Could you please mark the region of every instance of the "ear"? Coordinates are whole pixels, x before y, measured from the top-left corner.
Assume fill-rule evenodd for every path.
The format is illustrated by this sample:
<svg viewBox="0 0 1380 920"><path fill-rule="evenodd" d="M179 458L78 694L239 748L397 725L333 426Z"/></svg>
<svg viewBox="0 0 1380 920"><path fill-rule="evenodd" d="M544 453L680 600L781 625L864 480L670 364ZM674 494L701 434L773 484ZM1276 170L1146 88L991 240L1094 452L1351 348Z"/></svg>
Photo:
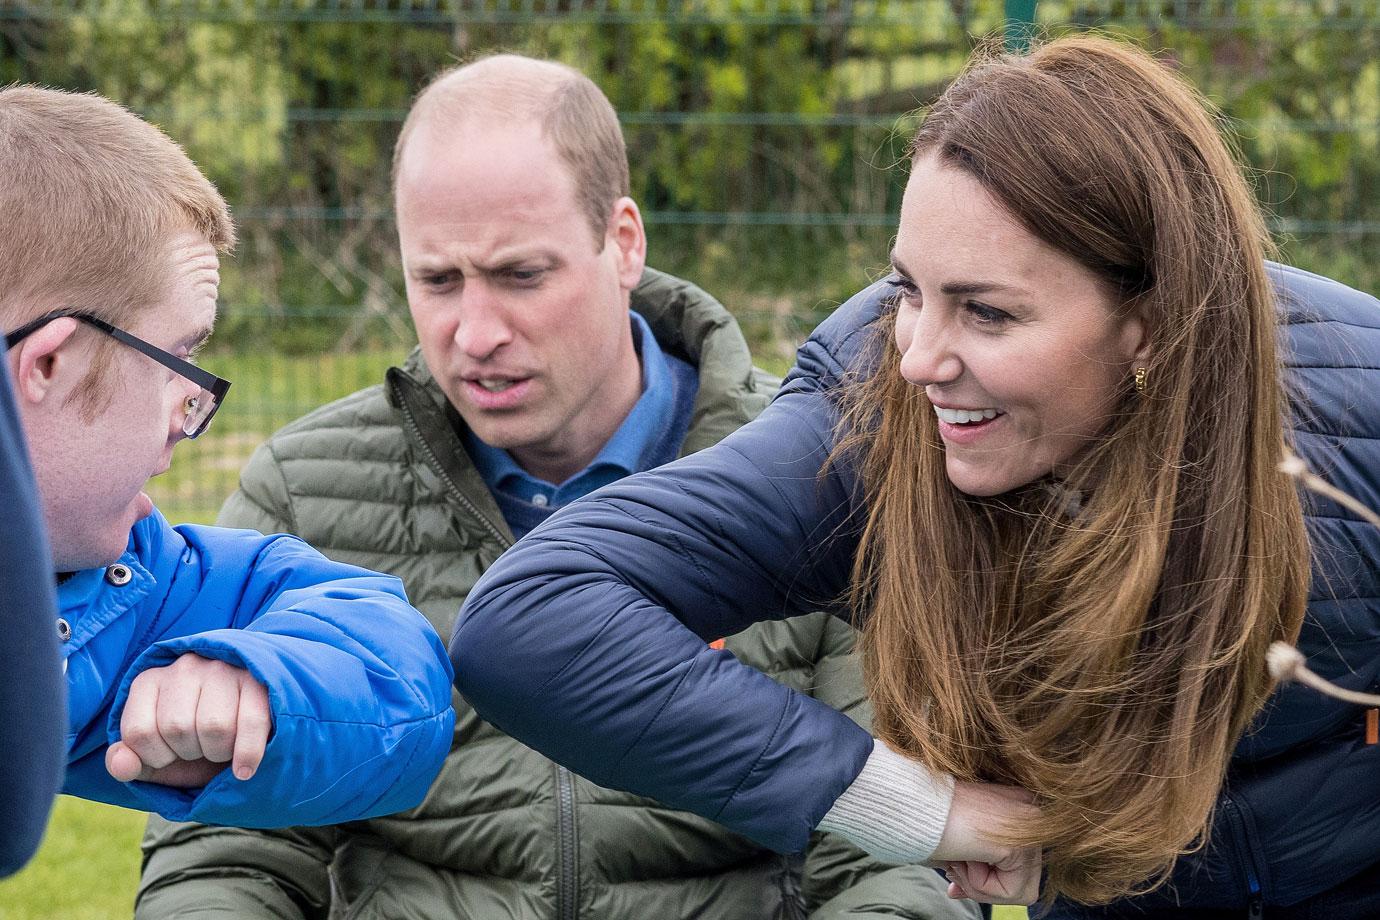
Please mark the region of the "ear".
<svg viewBox="0 0 1380 920"><path fill-rule="evenodd" d="M1121 350L1129 362L1139 365L1148 364L1151 352L1151 338L1149 326L1139 305L1132 305L1122 319L1119 333Z"/></svg>
<svg viewBox="0 0 1380 920"><path fill-rule="evenodd" d="M86 357L65 346L69 344L79 324L78 320L64 316L47 323L25 338L13 349L10 358L14 389L21 405L36 406L55 393L69 391L84 375L89 362Z"/></svg>
<svg viewBox="0 0 1380 920"><path fill-rule="evenodd" d="M615 201L609 223L607 245L613 245L621 287L630 292L641 280L646 260L646 236L639 208L632 198L624 196Z"/></svg>

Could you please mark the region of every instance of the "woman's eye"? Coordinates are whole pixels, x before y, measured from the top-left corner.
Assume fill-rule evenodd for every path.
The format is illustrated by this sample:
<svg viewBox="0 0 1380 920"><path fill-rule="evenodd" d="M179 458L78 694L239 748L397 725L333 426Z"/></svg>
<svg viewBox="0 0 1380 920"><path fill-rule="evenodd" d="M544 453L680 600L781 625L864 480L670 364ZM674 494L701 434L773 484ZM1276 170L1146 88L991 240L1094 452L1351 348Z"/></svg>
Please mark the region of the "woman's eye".
<svg viewBox="0 0 1380 920"><path fill-rule="evenodd" d="M1001 326L1011 321L1013 317L1004 311L979 302L969 301L965 305L970 315L979 325L990 326Z"/></svg>
<svg viewBox="0 0 1380 920"><path fill-rule="evenodd" d="M893 272L894 273L883 281L901 296L908 299L918 296L919 290L912 280Z"/></svg>

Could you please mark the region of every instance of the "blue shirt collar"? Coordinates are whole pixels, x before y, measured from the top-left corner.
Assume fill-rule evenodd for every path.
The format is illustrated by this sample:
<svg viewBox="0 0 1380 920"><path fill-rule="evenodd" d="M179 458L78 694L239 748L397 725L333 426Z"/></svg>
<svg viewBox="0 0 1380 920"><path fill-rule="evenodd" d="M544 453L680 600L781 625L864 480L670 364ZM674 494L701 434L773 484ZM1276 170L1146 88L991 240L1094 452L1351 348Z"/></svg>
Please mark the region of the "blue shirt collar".
<svg viewBox="0 0 1380 920"><path fill-rule="evenodd" d="M675 413L675 390L668 361L646 322L638 313L630 311L633 339L641 360L642 393L627 417L588 466L563 483L555 484L534 477L521 468L507 451L487 445L466 429L464 435L466 445L482 478L493 489L542 506L559 507L625 476L654 466L652 459L666 429L672 424Z"/></svg>

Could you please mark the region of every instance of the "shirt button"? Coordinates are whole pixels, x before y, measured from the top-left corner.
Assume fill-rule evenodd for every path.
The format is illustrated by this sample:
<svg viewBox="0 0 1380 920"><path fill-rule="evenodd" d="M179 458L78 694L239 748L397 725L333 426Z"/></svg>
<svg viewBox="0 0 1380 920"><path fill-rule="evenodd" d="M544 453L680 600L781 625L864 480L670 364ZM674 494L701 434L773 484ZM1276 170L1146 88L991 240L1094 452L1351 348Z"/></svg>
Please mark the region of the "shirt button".
<svg viewBox="0 0 1380 920"><path fill-rule="evenodd" d="M70 640L72 634L72 630L68 621L63 618L58 618L56 622L57 631L60 641L65 643Z"/></svg>
<svg viewBox="0 0 1380 920"><path fill-rule="evenodd" d="M132 573L129 567L118 563L108 567L106 571L105 577L108 582L115 586L122 586L130 582L132 578Z"/></svg>
<svg viewBox="0 0 1380 920"><path fill-rule="evenodd" d="M538 494L534 495L531 501L532 504L538 507L546 507L549 501L546 495L539 492Z"/></svg>

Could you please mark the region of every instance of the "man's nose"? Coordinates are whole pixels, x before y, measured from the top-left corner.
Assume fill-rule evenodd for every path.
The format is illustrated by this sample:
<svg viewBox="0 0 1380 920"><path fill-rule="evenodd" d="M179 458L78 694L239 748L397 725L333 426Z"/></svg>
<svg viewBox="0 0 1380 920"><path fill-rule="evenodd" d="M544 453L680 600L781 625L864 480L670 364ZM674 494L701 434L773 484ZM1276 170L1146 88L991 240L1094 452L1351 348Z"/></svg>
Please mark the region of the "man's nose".
<svg viewBox="0 0 1380 920"><path fill-rule="evenodd" d="M488 358L498 349L512 340L512 331L508 319L506 305L489 284L483 280L477 279L466 283L459 300L459 316L454 335L454 342L466 356L478 360Z"/></svg>

